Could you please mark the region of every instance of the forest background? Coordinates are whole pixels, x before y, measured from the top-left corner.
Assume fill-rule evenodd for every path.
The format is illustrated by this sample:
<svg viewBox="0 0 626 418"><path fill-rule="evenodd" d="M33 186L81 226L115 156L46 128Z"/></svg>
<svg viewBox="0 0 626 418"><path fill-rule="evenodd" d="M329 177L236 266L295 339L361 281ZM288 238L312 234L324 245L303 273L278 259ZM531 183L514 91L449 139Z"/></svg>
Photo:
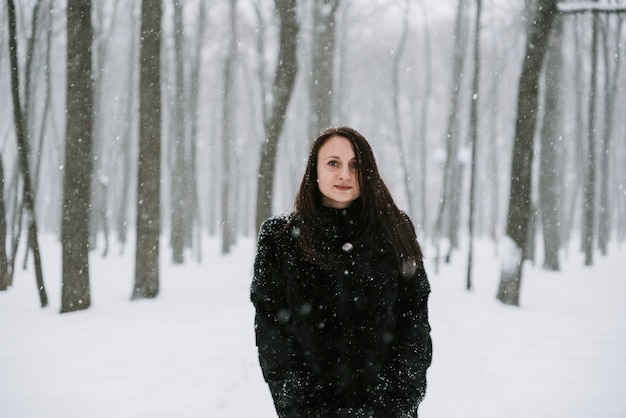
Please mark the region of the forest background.
<svg viewBox="0 0 626 418"><path fill-rule="evenodd" d="M220 237L222 254L229 253L239 237L254 236L261 220L273 213L289 212L311 141L325 126L345 124L357 128L371 141L382 171L399 205L413 217L421 241L433 246L437 266L459 256L459 239L487 236L504 247L499 300L517 305L522 274L520 257L535 260L549 270L559 270L559 256L577 236L587 265L594 265L594 253L606 254L610 239L622 243L626 236L626 126L624 46L624 2L497 1L335 0L131 1L109 0L76 1L35 0L0 4L0 92L9 99L0 103L2 195L3 248L0 252L0 290L10 289L14 270L30 259L15 260L20 241L32 249L33 261L39 263L37 234L55 234L63 244L63 312L89 307L89 254L96 251L107 257L111 239L126 243L129 235L137 237L134 299L157 297L160 241L170 245L173 263L200 262L205 236ZM46 297L41 265L36 270L42 306ZM471 244L466 287L471 288Z"/></svg>

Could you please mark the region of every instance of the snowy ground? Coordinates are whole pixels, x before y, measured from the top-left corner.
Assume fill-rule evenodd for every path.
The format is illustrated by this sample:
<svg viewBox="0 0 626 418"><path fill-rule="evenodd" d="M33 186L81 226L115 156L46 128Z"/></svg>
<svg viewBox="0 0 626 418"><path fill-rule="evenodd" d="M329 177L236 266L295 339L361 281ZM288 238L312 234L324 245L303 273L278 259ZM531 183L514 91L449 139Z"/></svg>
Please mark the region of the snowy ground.
<svg viewBox="0 0 626 418"><path fill-rule="evenodd" d="M108 258L92 256L92 308L82 312L60 315L60 247L51 240L43 241L44 268L50 306L40 310L33 271L18 271L13 288L0 294L0 418L227 417L275 417L269 393L262 379L256 356L253 332L253 308L247 300L255 246L252 240L242 241L229 256L220 257L217 242L205 243L206 255L202 264L192 262L180 267L163 260L161 294L155 301L130 302L133 272L132 250L121 258L113 250ZM595 267L586 269L577 253L564 261L562 273L549 273L527 265L522 286L521 308L505 307L495 300L500 268L491 243L483 242L477 245L475 291L464 291L465 256L457 255L455 264L443 267L438 276L427 262L432 289L430 308L434 352L427 395L420 409L420 418L556 418L626 418L626 250L613 245L609 258L597 257Z"/></svg>

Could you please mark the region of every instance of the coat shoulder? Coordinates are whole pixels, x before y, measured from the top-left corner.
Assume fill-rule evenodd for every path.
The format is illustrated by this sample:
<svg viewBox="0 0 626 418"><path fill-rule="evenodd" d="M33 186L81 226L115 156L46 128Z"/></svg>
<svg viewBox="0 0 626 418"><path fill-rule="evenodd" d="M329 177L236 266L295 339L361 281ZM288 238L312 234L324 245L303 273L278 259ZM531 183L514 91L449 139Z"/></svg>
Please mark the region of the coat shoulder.
<svg viewBox="0 0 626 418"><path fill-rule="evenodd" d="M271 235L275 236L280 234L285 231L289 224L290 224L294 214L283 214L268 218L261 224L260 231L260 236L267 235Z"/></svg>
<svg viewBox="0 0 626 418"><path fill-rule="evenodd" d="M270 232L280 231L280 229L285 227L289 222L293 215L289 213L287 214L277 215L266 219L261 225L261 231Z"/></svg>

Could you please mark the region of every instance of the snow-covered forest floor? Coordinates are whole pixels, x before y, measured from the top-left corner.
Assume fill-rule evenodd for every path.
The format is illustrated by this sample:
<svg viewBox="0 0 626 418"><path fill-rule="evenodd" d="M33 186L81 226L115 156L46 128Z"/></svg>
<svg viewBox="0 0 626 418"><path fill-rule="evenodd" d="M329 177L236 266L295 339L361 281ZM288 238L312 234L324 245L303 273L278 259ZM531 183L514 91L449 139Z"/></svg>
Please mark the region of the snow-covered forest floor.
<svg viewBox="0 0 626 418"><path fill-rule="evenodd" d="M13 288L0 293L0 418L245 417L274 417L273 405L258 366L253 330L253 309L248 298L254 252L254 240L241 240L230 255L220 257L218 241L204 242L204 263L189 262L181 267L170 264L167 251L163 251L161 292L157 300L130 302L134 267L132 246L120 257L115 246L107 259L93 253L91 260L92 307L85 311L60 315L60 246L51 238L43 238L44 277L51 305L40 310L32 268L17 271ZM556 418L618 418L626 415L626 246L612 245L608 258L597 255L595 266L586 268L574 245L568 256L563 255L561 273L546 272L537 266L525 265L520 308L504 306L495 300L500 267L491 242L479 241L476 247L475 289L471 293L464 290L466 256L458 252L451 265L444 265L437 276L434 272L432 251L427 250L427 267L432 288L430 311L434 351L427 396L420 409L420 418Z"/></svg>

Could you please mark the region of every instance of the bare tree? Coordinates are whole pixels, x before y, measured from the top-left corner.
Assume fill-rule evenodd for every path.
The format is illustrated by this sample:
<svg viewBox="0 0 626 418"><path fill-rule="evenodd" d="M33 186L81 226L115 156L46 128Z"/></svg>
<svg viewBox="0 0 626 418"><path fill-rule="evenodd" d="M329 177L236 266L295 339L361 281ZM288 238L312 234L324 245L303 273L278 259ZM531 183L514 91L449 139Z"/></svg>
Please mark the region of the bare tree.
<svg viewBox="0 0 626 418"><path fill-rule="evenodd" d="M89 225L91 213L91 185L93 164L92 153L93 109L92 84L92 50L91 1L69 0L67 7L67 79L72 81L67 83L66 103L66 135L62 232L63 277L61 313L85 309L90 306L89 262Z"/></svg>
<svg viewBox="0 0 626 418"><path fill-rule="evenodd" d="M575 107L574 111L575 115L574 123L575 127L571 135L575 146L567 149L568 155L565 159L572 174L569 183L570 187L566 189L568 193L563 196L565 216L565 221L562 227L562 248L567 249L571 238L577 211L583 207L577 203L581 195L584 161L585 137L585 114L584 107L586 100L586 85L584 60L581 53L577 52L575 56L575 62L573 66L574 76L573 102ZM585 51L583 40L588 36L582 30L584 26L581 22L581 15L575 15L574 19L570 20L573 33L573 43L575 51Z"/></svg>
<svg viewBox="0 0 626 418"><path fill-rule="evenodd" d="M562 20L557 18L550 36L549 49L547 53L544 79L545 88L544 111L541 135L541 146L539 180L539 201L543 233L544 253L543 269L556 271L560 269L559 263L560 235L561 230L560 225L562 217L560 204L561 196L559 160L560 150L559 143L562 137L561 126L561 100L563 96L561 85L563 64L561 47L562 41Z"/></svg>
<svg viewBox="0 0 626 418"><path fill-rule="evenodd" d="M607 255L612 220L610 206L609 192L610 175L612 166L610 157L613 148L614 124L618 87L619 70L622 65L623 54L621 52L620 43L623 26L619 20L616 28L610 24L616 20L610 18L614 16L606 14L603 34L604 54L604 109L603 120L604 132L601 143L600 164L600 190L598 214L598 247L602 255ZM615 34L613 45L611 45L611 34Z"/></svg>
<svg viewBox="0 0 626 418"><path fill-rule="evenodd" d="M139 114L140 112L136 227L137 233L135 275L135 281L132 299L155 298L159 291L160 220L161 145L161 117L160 52L162 4L160 0L152 2L146 0L142 1L141 18L140 73L140 93Z"/></svg>
<svg viewBox="0 0 626 418"><path fill-rule="evenodd" d="M402 123L400 113L400 80L401 70L400 66L408 35L408 20L410 8L410 0L406 0L401 35L396 49L394 52L392 70L392 103L394 126L394 138L398 148L400 157L400 167L406 195L407 198L408 210L411 215L415 214L414 201L414 197L412 192L411 177L409 169L408 152L406 152L403 138Z"/></svg>
<svg viewBox="0 0 626 418"><path fill-rule="evenodd" d="M315 138L324 129L330 126L332 122L333 96L334 98L333 83L335 50L336 12L340 4L340 0L313 0L313 15L311 69L311 76L309 80L309 92L311 104L310 121L310 138Z"/></svg>
<svg viewBox="0 0 626 418"><path fill-rule="evenodd" d="M180 264L184 262L184 252L185 244L189 241L186 228L193 213L193 209L190 203L190 196L189 165L187 160L188 150L188 137L186 133L186 126L185 109L187 92L185 86L185 48L183 14L183 3L178 0L174 0L174 43L175 47L174 56L174 88L175 94L172 100L172 117L173 141L171 145L174 155L172 159L173 166L171 172L171 224L170 245L172 249L173 263Z"/></svg>
<svg viewBox="0 0 626 418"><path fill-rule="evenodd" d="M469 236L469 244L466 287L467 291L472 289L472 277L474 241L474 231L476 176L476 164L479 120L478 122L478 107L480 71L481 71L480 60L480 36L481 32L480 28L481 10L482 4L481 0L476 0L476 15L474 35L474 72L472 82L472 100L470 112L470 124L472 148L470 183L469 212L468 228Z"/></svg>
<svg viewBox="0 0 626 418"><path fill-rule="evenodd" d="M34 202L33 190L31 184L29 161L30 148L27 139L24 124L23 114L20 101L19 72L17 48L17 38L15 5L13 0L7 0L7 14L9 26L9 47L12 99L17 145L19 156L19 165L21 170L23 181L23 205L29 215L28 238L28 247L33 251L37 286L39 293L41 306L46 307L48 302L43 279L41 260L39 251L37 223Z"/></svg>
<svg viewBox="0 0 626 418"><path fill-rule="evenodd" d="M296 12L296 0L275 0L275 6L278 12L280 21L279 42L279 48L276 71L272 92L273 99L271 113L264 123L267 139L262 143L258 178L256 210L256 225L257 231L262 222L272 215L273 189L278 141L283 127L287 109L291 98L295 82L298 65L297 60L297 43L299 28Z"/></svg>
<svg viewBox="0 0 626 418"><path fill-rule="evenodd" d="M505 261L502 266L500 283L496 298L507 305L519 305L519 301L524 253L527 242L531 205L531 182L535 127L537 118L538 88L540 75L552 25L556 14L556 0L537 0L534 24L530 29L526 41L526 48L519 82L516 123L511 173L511 181L506 229L506 236L508 237L510 254L505 254Z"/></svg>
<svg viewBox="0 0 626 418"><path fill-rule="evenodd" d="M423 66L423 70L425 74L423 98L419 116L420 128L418 137L419 139L419 149L418 153L420 156L419 169L421 205L421 225L425 235L428 230L427 223L428 215L427 182L427 135L429 124L429 110L432 92L432 75L433 77L432 53L430 35L430 30L428 20L428 8L423 0L420 3L422 7L424 17L423 22L424 53Z"/></svg>
<svg viewBox="0 0 626 418"><path fill-rule="evenodd" d="M6 215L4 193L4 185L5 181L3 160L0 154L0 291L6 290L10 284L9 282L8 265L7 250L6 252L7 232Z"/></svg>
<svg viewBox="0 0 626 418"><path fill-rule="evenodd" d="M448 216L447 228L450 241L450 247L446 259L450 259L456 227L456 215L454 198L458 198L460 185L457 181L460 175L459 158L459 142L457 126L457 120L460 107L460 99L466 50L466 43L465 0L458 0L456 19L455 25L452 90L451 105L448 115L446 134L446 157L443 167L443 187L436 221L434 229L434 237L436 249L436 271L438 271L440 259L441 241L444 231L445 216Z"/></svg>
<svg viewBox="0 0 626 418"><path fill-rule="evenodd" d="M188 168L190 172L190 189L195 221L197 226L195 230L195 247L196 257L199 263L202 259L202 230L198 191L197 177L196 146L199 135L198 123L199 117L198 111L201 99L199 92L201 87L202 51L205 44L205 34L207 27L206 20L207 14L205 0L199 3L199 9L196 22L196 43L190 66L190 85L188 97L189 103L190 134L190 164Z"/></svg>
<svg viewBox="0 0 626 418"><path fill-rule="evenodd" d="M124 98L123 106L121 136L123 140L120 149L121 154L117 161L117 183L120 188L118 192L118 204L115 212L116 220L115 224L118 240L122 244L119 251L123 252L127 239L128 221L131 196L131 183L130 179L133 173L133 162L135 157L132 151L134 144L136 147L136 112L132 111L136 108L137 98L137 59L139 32L135 10L137 9L136 3L127 4L130 12L130 33L128 55L128 64L126 71L125 85L128 93Z"/></svg>
<svg viewBox="0 0 626 418"><path fill-rule="evenodd" d="M105 124L108 113L106 103L107 96L106 83L106 71L110 63L109 48L120 7L120 1L95 1L93 9L94 35L93 48L94 52L93 75L93 132L92 136L94 160L94 172L91 190L91 204L94 212L90 222L90 241L91 251L96 249L98 235L101 231L104 241L103 256L107 255L109 247L109 204L111 168L111 158L107 158L112 148L111 145L110 136L106 135ZM113 8L111 16L107 18L107 12L106 8L107 2Z"/></svg>
<svg viewBox="0 0 626 418"><path fill-rule="evenodd" d="M234 113L235 91L234 75L237 56L238 32L237 29L237 1L233 0L230 4L230 44L224 67L222 114L222 191L221 195L222 201L221 215L222 241L222 254L230 253L230 248L234 242L234 217L232 213L231 207L234 183L233 179L235 171L231 148L235 139L235 127L233 113Z"/></svg>
<svg viewBox="0 0 626 418"><path fill-rule="evenodd" d="M36 207L39 163L42 155L41 148L41 142L35 142L36 118L36 96L35 98L37 68L40 61L38 57L36 46L40 31L41 21L41 15L46 16L45 12L41 12L42 0L37 0L34 4L31 17L31 29L29 34L26 34L26 51L24 60L25 62L23 76L24 81L23 86L22 97L20 101L22 108L21 112L22 116L22 124L24 132L25 140L29 147L28 156L29 172L31 188L31 192L33 200L33 207ZM12 282L12 276L16 254L22 230L21 223L21 216L17 216L18 224L13 226L17 229L14 241L16 245L13 248L15 252L11 254L9 273ZM24 254L24 268L26 268L27 263L30 252L26 251ZM44 116L48 113L49 107L45 102L42 111ZM13 183L15 187L19 187L19 181ZM44 129L44 123L42 122L41 128Z"/></svg>
<svg viewBox="0 0 626 418"><path fill-rule="evenodd" d="M52 79L50 75L51 61L51 40L53 36L53 25L54 7L53 2L49 0L48 9L42 11L42 1L38 0L33 9L31 24L31 34L28 41L26 60L25 82L26 80L24 115L28 140L34 155L31 155L31 178L34 198L36 201L39 182L41 160L44 154L43 147L47 121L51 111L51 91ZM34 95L36 67L35 62L39 61L36 46L36 42L40 32L39 28L42 24L42 19L46 26L46 32L44 36L46 40L45 55L44 61L40 66L44 67L45 75L42 80L45 84L43 100L38 100ZM38 137L36 137L35 110L41 108L41 119ZM39 107L42 101L44 106Z"/></svg>
<svg viewBox="0 0 626 418"><path fill-rule="evenodd" d="M582 232L583 246L585 257L584 265L592 265L594 253L594 241L596 210L596 138L597 120L596 116L597 98L598 48L598 17L594 12L592 15L591 66L588 105L588 119L586 141L587 139L587 151L585 165L585 178L583 184L583 228Z"/></svg>
<svg viewBox="0 0 626 418"><path fill-rule="evenodd" d="M584 14L591 12L592 31L589 85L589 92L584 100L579 100L577 121L578 127L576 131L581 133L577 139L580 144L579 149L586 148L584 152L579 150L577 159L579 170L583 173L577 173L583 179L582 214L583 221L581 239L581 248L585 255L585 265L593 265L594 239L596 224L596 215L598 215L598 243L601 251L605 251L604 243L608 236L608 224L609 220L605 205L606 201L602 194L607 193L608 187L603 179L609 176L609 159L601 160L601 167L599 171L597 166L597 147L596 140L599 130L597 108L600 103L598 96L599 48L599 15L621 14L626 12L626 5L615 3L604 3L596 2L566 2L557 3L560 13ZM610 150L610 145L612 109L611 99L613 91L611 87L605 89L604 104L604 136L601 140L602 153L608 154ZM601 179L600 190L600 203L596 206L596 172L600 171ZM610 86L612 76L609 69L610 65L605 56L605 68L604 81ZM585 101L588 106L587 111L587 130L583 133L582 124ZM576 65L577 85L583 85L584 82L580 65ZM579 45L579 34L577 30L575 40ZM620 39L621 29L621 24L618 29L618 39ZM565 232L570 233L572 226L568 226ZM572 223L573 216L569 216L569 223ZM619 63L620 57L619 52L616 56ZM576 194L571 202L576 202ZM578 98L583 95L579 91Z"/></svg>

